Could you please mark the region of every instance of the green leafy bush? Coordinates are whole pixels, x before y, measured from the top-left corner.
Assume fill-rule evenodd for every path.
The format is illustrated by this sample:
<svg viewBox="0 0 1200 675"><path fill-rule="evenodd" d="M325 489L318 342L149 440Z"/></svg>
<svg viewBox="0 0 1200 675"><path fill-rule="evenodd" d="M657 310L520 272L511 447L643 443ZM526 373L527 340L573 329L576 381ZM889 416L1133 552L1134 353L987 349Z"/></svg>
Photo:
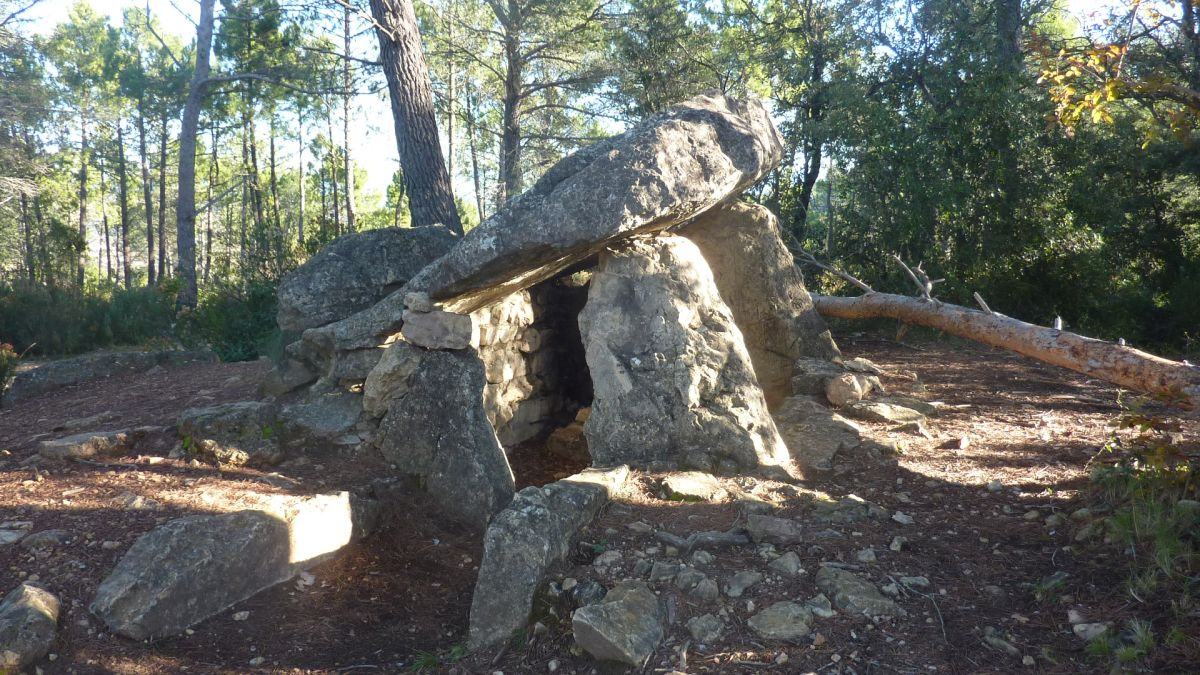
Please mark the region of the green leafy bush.
<svg viewBox="0 0 1200 675"><path fill-rule="evenodd" d="M239 361L252 360L263 355L272 355L279 342L279 334L276 323L276 285L265 282L255 282L244 287L219 287L202 292L197 309L180 315L177 333L184 343L208 344L223 361Z"/></svg>
<svg viewBox="0 0 1200 675"><path fill-rule="evenodd" d="M174 295L168 291L144 288L124 289L107 289L98 293L84 294L75 290L20 283L0 286L0 341L11 343L16 351L42 356L74 354L115 345L135 345L171 334L174 311Z"/></svg>

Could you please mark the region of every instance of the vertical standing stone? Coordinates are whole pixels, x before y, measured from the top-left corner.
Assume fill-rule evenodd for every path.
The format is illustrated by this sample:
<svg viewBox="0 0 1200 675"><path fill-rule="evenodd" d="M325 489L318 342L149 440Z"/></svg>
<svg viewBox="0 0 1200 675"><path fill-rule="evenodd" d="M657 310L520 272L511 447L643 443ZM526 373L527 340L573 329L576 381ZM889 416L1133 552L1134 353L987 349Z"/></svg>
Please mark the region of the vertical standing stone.
<svg viewBox="0 0 1200 675"><path fill-rule="evenodd" d="M596 466L669 461L686 468L729 473L764 467L790 467L788 452L770 416L740 332L717 289L711 271L696 245L683 237L669 236L631 241L602 255L592 280L588 301L579 318L595 395L585 431Z"/></svg>

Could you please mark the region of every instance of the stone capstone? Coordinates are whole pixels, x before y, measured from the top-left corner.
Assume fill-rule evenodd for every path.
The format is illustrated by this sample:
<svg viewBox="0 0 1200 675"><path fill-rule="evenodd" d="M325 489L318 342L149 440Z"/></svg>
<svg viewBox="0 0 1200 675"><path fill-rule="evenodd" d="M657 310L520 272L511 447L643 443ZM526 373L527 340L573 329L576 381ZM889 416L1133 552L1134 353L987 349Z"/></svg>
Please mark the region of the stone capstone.
<svg viewBox="0 0 1200 675"><path fill-rule="evenodd" d="M251 510L215 515L194 515L172 520L139 537L99 587L90 608L114 632L133 639L150 639L173 635L330 557L371 528L370 509L346 492L327 495L280 498L266 510Z"/></svg>
<svg viewBox="0 0 1200 675"><path fill-rule="evenodd" d="M629 468L623 466L609 471L590 469L543 487L528 487L517 493L510 504L493 518L484 536L484 551L470 612L468 645L473 649L491 645L507 638L528 621L536 593L551 566L566 559L576 532L592 520L601 508L626 480Z"/></svg>
<svg viewBox="0 0 1200 675"><path fill-rule="evenodd" d="M634 235L660 231L690 218L743 191L777 166L782 155L781 139L765 107L757 100L742 101L719 94L703 94L648 118L624 132L576 152L551 167L532 188L472 230L446 254L423 269L409 283L404 292L425 292L443 309L465 314L529 287L600 252L609 245ZM402 318L403 294L396 294L360 313L326 327L308 331L303 338L324 352L378 346L381 337L395 332Z"/></svg>
<svg viewBox="0 0 1200 675"><path fill-rule="evenodd" d="M597 464L671 462L685 468L726 474L759 468L790 469L791 459L770 415L739 330L713 282L712 274L695 244L681 237L668 236L632 241L601 256L591 282L588 299L579 320L595 395L585 429L592 458Z"/></svg>
<svg viewBox="0 0 1200 675"><path fill-rule="evenodd" d="M56 636L60 605L57 597L39 586L26 582L9 592L0 603L0 672L17 672L46 656Z"/></svg>
<svg viewBox="0 0 1200 675"><path fill-rule="evenodd" d="M572 614L572 627L576 643L597 660L617 662L635 666L641 666L656 649L664 634L663 622L664 616L656 595L642 582L625 582L612 589L601 603L580 608Z"/></svg>
<svg viewBox="0 0 1200 675"><path fill-rule="evenodd" d="M825 322L815 310L799 269L781 238L778 220L765 206L734 200L717 206L677 229L677 233L693 241L700 249L711 269L722 298L731 309L752 360L757 377L772 408L792 393L791 374L793 361L804 356L827 361L840 355Z"/></svg>
<svg viewBox="0 0 1200 675"><path fill-rule="evenodd" d="M383 228L344 235L329 243L302 265L285 276L279 284L277 321L282 332L294 334L337 321L369 307L405 284L426 265L447 252L457 238L442 225L412 228Z"/></svg>

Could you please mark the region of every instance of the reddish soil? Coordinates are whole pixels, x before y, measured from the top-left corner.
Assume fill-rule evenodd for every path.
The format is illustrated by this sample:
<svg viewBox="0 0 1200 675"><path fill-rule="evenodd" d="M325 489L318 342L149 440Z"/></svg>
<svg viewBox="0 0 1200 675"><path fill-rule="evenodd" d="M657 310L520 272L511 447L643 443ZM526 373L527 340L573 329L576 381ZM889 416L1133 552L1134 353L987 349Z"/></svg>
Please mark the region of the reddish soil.
<svg viewBox="0 0 1200 675"><path fill-rule="evenodd" d="M847 356L865 355L893 374L884 383L902 392L912 371L928 388L919 397L947 404L928 424L933 439L866 423L874 438L897 448L893 457L858 451L829 476L813 476L800 489L839 498L851 493L914 518L914 526L870 519L846 525L805 525L811 531L830 530L795 548L807 573L791 579L769 578L735 601L723 597L728 627L722 641L701 651L686 632L686 619L720 608L695 604L667 582L654 585L672 609L668 635L643 672L1009 672L1022 669L1021 655L1035 658L1035 672L1105 672L1108 663L1088 657L1066 621L1066 609L1076 606L1118 623L1137 609L1122 590L1127 570L1111 553L1073 542L1074 526L1046 527L1044 517L1077 509L1089 461L1112 433L1108 423L1119 413L1115 388L1007 353L942 342L911 348L888 342L842 340ZM34 576L64 600L59 639L40 669L50 673L400 672L424 665L439 672L545 673L554 659L563 673L592 673L596 663L574 651L569 619L540 614L547 630L510 646L456 660L465 641L467 616L480 553L479 535L443 524L418 502L404 505L392 523L342 556L313 570L315 585L283 584L196 626L191 634L146 645L113 636L86 610L96 587L135 538L179 514L233 509L261 494L318 492L363 484L386 468L369 458L328 456L284 463L275 473L194 465L152 454L124 458L114 465L72 464L31 468L22 463L67 420L113 412L110 426L171 425L184 407L251 398L262 364L203 364L82 384L0 411L0 520L31 520L36 531L60 527L73 533L70 543L38 556L17 545L0 546L0 593ZM745 516L734 499L686 505L658 498L657 475L637 473L628 488L581 537L585 544L556 576L613 582L631 576L636 553L661 544L626 527L636 520L676 534L729 528ZM761 644L745 626L748 599L759 609L779 599L803 601L818 592L812 579L821 562L840 562L879 585L903 575L925 575L932 588L897 598L908 617L873 624L848 618L816 619L811 637L791 646ZM750 493L808 524L812 507L791 485L738 479L725 482L731 494ZM520 484L538 484L576 470L526 445L512 453ZM715 549L716 561L700 568L723 587L735 571L767 568L754 546ZM1190 644L1191 652L1165 650L1148 668L1179 672L1200 647ZM1056 571L1070 575L1056 597L1037 600L1033 585ZM589 563L597 550L622 550L623 562L604 575ZM989 626L1021 652L1015 657L987 647L981 639ZM150 509L128 508L126 492L152 500ZM855 553L870 546L879 555L876 563L858 563ZM909 540L900 553L887 548L897 534ZM992 479L1004 483L1000 493L985 488ZM244 622L232 618L239 611L251 612Z"/></svg>

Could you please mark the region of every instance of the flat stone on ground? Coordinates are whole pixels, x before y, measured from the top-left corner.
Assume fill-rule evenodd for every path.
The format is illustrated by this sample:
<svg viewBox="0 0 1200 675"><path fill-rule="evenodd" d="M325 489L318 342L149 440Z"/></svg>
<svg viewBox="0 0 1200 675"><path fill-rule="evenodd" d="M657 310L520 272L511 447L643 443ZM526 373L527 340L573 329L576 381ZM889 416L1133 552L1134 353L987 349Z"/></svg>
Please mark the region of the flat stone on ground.
<svg viewBox="0 0 1200 675"><path fill-rule="evenodd" d="M580 608L571 616L574 638L581 648L600 661L613 661L635 666L643 664L662 640L664 634L663 613L656 595L642 582L625 582L612 589L602 602Z"/></svg>

